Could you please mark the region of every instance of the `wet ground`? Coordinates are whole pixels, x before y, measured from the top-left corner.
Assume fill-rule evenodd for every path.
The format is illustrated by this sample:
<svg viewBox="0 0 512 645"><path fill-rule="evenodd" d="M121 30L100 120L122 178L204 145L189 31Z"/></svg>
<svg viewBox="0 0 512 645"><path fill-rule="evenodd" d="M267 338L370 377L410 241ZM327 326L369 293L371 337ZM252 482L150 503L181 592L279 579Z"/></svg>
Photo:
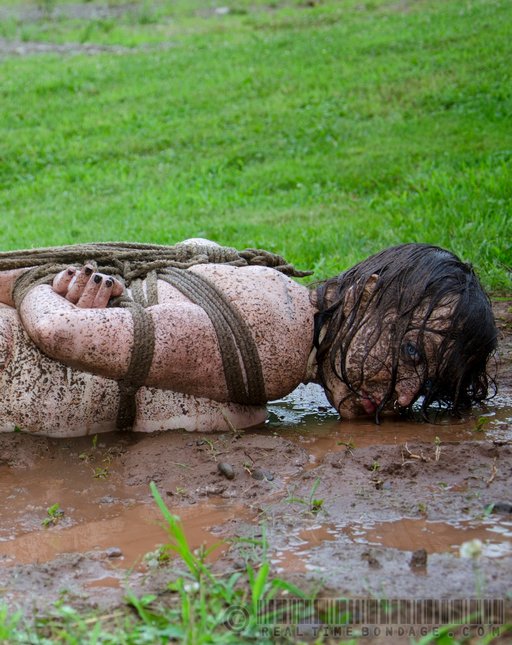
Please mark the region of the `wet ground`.
<svg viewBox="0 0 512 645"><path fill-rule="evenodd" d="M462 419L440 418L437 425L386 418L379 428L370 422L340 423L330 411L321 391L316 387L301 388L285 400L271 404L269 423L263 428L241 433L199 435L179 432L142 436L115 433L92 438L56 440L19 434L0 435L0 586L3 598L11 605L39 611L62 596L78 605L107 608L119 604L127 587L139 591L162 591L173 572L155 567L145 555L167 540L147 485L154 480L170 509L181 517L192 545L221 543L214 566L227 572L243 566L245 557L259 556L259 549L235 538L261 538L264 531L274 572L307 588L321 589L324 595L399 598L456 598L480 595L503 599L512 589L512 389L510 353L512 335L510 303L498 303L495 307L501 331L500 394L487 406ZM461 557L460 546L474 539L481 540L481 554L475 559Z"/></svg>

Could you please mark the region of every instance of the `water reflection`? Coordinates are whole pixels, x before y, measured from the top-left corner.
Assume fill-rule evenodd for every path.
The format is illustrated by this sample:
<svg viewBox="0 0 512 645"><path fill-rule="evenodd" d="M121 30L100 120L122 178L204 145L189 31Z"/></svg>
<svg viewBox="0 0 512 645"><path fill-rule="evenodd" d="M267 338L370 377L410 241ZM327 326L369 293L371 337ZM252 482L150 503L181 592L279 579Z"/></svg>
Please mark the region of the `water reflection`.
<svg viewBox="0 0 512 645"><path fill-rule="evenodd" d="M269 418L267 429L307 446L315 461L320 461L326 452L341 450L351 446L360 447L388 444L401 444L414 441L432 443L438 437L441 442L452 442L488 440L508 442L512 440L512 396L503 395L495 397L489 405L473 409L464 418L458 418L443 412L438 413L437 423L425 423L419 415L417 420L395 416L384 416L382 425L376 425L372 419L364 418L348 421L339 419L337 413L329 406L322 387L312 384L298 388L290 395L269 405Z"/></svg>

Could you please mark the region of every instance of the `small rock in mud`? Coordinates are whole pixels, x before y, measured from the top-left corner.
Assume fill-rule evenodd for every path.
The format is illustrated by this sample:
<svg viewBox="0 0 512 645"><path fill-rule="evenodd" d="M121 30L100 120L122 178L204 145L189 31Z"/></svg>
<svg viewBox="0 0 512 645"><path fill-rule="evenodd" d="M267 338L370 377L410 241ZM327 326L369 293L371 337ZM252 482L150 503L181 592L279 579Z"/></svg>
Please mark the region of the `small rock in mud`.
<svg viewBox="0 0 512 645"><path fill-rule="evenodd" d="M501 501L493 504L492 510L491 513L507 514L511 514L512 512L512 503L508 502L501 502Z"/></svg>
<svg viewBox="0 0 512 645"><path fill-rule="evenodd" d="M251 473L252 478L257 480L264 481L262 480L273 481L274 477L273 473L272 473L267 470L259 468L255 468Z"/></svg>
<svg viewBox="0 0 512 645"><path fill-rule="evenodd" d="M414 569L419 568L426 568L427 564L428 556L427 552L424 548L420 548L422 549L415 550L412 554L410 562L410 567Z"/></svg>
<svg viewBox="0 0 512 645"><path fill-rule="evenodd" d="M224 491L221 496L224 499L231 499L236 497L239 495L238 491L230 489L229 489L225 491Z"/></svg>
<svg viewBox="0 0 512 645"><path fill-rule="evenodd" d="M199 494L210 496L220 495L226 490L227 484L209 484L197 490Z"/></svg>
<svg viewBox="0 0 512 645"><path fill-rule="evenodd" d="M217 465L218 472L228 479L232 481L235 477L235 472L233 466L225 462L219 462L218 467Z"/></svg>
<svg viewBox="0 0 512 645"><path fill-rule="evenodd" d="M373 553L369 551L364 551L361 556L361 559L367 561L369 567L374 569L378 569L382 567L381 563L378 560Z"/></svg>
<svg viewBox="0 0 512 645"><path fill-rule="evenodd" d="M115 501L114 497L109 495L108 495L99 499L99 503L102 504L113 504Z"/></svg>
<svg viewBox="0 0 512 645"><path fill-rule="evenodd" d="M111 547L107 549L106 549L105 553L108 558L118 558L123 556L123 554L122 550L118 547Z"/></svg>

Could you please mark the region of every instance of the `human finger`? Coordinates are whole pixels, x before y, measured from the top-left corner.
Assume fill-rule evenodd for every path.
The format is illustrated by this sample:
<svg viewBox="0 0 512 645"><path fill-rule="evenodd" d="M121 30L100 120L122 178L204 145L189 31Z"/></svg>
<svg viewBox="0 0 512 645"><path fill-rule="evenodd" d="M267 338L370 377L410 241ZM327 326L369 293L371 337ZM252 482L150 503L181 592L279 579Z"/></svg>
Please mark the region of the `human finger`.
<svg viewBox="0 0 512 645"><path fill-rule="evenodd" d="M92 306L95 308L106 308L111 297L115 297L119 295L123 292L123 287L121 283L110 276L106 276L102 281L101 285L96 294L94 302Z"/></svg>
<svg viewBox="0 0 512 645"><path fill-rule="evenodd" d="M116 297L120 296L124 293L125 289L124 285L121 281L116 278L115 279L112 275L107 277L113 281L112 293L112 297Z"/></svg>
<svg viewBox="0 0 512 645"><path fill-rule="evenodd" d="M80 297L76 303L77 306L83 308L92 308L97 294L102 284L103 280L101 274L93 273L90 277Z"/></svg>
<svg viewBox="0 0 512 645"><path fill-rule="evenodd" d="M75 276L77 271L75 267L71 266L57 274L53 280L52 287L57 294L64 296L67 294L70 284Z"/></svg>
<svg viewBox="0 0 512 645"><path fill-rule="evenodd" d="M66 299L75 304L77 303L81 296L87 284L93 273L93 266L86 264L83 269L76 273L76 277L74 281L71 285L66 295Z"/></svg>

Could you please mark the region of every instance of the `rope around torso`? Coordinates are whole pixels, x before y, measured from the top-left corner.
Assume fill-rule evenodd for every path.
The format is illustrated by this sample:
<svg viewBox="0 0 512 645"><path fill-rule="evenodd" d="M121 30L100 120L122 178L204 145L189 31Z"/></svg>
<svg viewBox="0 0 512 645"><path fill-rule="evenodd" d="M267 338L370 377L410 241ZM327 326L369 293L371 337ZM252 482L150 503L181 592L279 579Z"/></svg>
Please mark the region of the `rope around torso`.
<svg viewBox="0 0 512 645"><path fill-rule="evenodd" d="M239 312L218 288L202 276L183 270L199 264L225 264L233 266L267 266L292 277L302 277L312 273L297 270L280 256L260 249L248 249L241 251L226 247L182 243L172 246L125 243L100 243L0 253L0 271L27 267L33 267L18 278L13 291L13 298L18 309L29 289L41 284L51 284L55 275L70 265L92 264L97 270L122 280L132 293L131 299L126 292L122 297L114 299L108 305L128 308L132 316L134 328L134 345L127 373L118 381L120 397L117 426L120 430L133 426L136 411L135 400L136 391L145 383L151 366L154 349L154 335L153 320L145 308L158 304L157 279L164 280L176 288L190 300L204 309L215 328L221 353L224 374L230 401L247 405L260 405L266 402L265 386L258 350L249 328Z"/></svg>

